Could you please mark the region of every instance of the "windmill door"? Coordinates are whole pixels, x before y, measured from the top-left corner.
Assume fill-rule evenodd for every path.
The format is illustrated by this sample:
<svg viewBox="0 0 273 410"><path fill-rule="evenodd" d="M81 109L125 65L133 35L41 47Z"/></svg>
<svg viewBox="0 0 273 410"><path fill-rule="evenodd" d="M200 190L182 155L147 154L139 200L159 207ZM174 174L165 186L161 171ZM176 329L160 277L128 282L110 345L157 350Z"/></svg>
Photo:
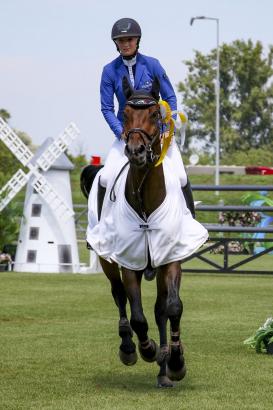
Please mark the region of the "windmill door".
<svg viewBox="0 0 273 410"><path fill-rule="evenodd" d="M70 245L64 244L66 245L58 245L58 251L60 268L60 272L71 272L73 271L72 262L71 245Z"/></svg>

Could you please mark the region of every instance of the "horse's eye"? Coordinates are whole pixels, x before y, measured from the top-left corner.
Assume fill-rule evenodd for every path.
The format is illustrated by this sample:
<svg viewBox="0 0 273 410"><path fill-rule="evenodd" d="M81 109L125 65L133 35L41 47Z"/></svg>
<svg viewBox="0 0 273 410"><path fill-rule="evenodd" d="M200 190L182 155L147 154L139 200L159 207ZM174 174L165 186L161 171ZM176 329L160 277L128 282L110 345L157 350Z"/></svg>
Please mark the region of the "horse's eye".
<svg viewBox="0 0 273 410"><path fill-rule="evenodd" d="M150 116L151 119L153 120L157 120L159 118L159 114L158 111L154 111Z"/></svg>

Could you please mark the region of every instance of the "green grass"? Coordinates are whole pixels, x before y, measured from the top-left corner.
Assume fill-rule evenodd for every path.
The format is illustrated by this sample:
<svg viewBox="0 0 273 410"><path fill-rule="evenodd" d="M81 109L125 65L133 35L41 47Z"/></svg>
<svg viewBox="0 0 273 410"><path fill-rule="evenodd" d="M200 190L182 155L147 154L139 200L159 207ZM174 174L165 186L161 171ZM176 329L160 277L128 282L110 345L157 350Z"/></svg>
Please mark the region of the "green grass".
<svg viewBox="0 0 273 410"><path fill-rule="evenodd" d="M273 356L259 355L245 347L242 342L255 331L272 312L273 281L270 276L184 275L181 294L184 304L182 331L188 370L186 378L174 388L169 390L159 390L155 388L157 365L145 363L140 359L134 367L123 366L118 359L117 313L113 303L107 279L102 275L56 275L1 273L0 306L0 409L54 409L58 410L83 409L142 409L171 409L263 409L272 407L272 389L271 385ZM145 282L143 288L143 304L150 326L150 335L158 340L157 332L153 317L153 306L155 299L155 282Z"/></svg>

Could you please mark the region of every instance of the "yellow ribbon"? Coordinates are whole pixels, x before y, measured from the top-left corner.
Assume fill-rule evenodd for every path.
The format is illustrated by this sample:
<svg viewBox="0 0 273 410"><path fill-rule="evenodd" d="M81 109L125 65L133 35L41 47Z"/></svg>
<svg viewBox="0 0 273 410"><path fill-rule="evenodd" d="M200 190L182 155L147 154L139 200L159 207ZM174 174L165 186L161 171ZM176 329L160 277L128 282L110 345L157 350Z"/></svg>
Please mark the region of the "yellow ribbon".
<svg viewBox="0 0 273 410"><path fill-rule="evenodd" d="M159 103L161 112L162 122L165 124L169 124L169 131L164 134L163 137L163 141L162 145L161 154L158 160L155 165L155 167L159 166L163 161L165 157L171 142L174 132L175 123L172 117L172 113L171 109L169 105L166 101L162 100Z"/></svg>
<svg viewBox="0 0 273 410"><path fill-rule="evenodd" d="M162 163L167 153L169 147L171 143L171 142L174 132L175 123L172 117L169 121L170 125L169 132L166 132L163 137L163 142L161 152L161 154L158 160L155 165L155 167L156 167Z"/></svg>
<svg viewBox="0 0 273 410"><path fill-rule="evenodd" d="M187 122L187 117L185 113L181 112L177 111L179 112L177 112L180 118L182 124L188 123Z"/></svg>
<svg viewBox="0 0 273 410"><path fill-rule="evenodd" d="M173 118L172 119L172 114L178 114L181 122L182 124L186 124L187 120L187 116L182 112L178 111L171 111L171 109L169 105L166 101L163 100L159 101L159 102L162 119L163 124L169 124L169 131L164 134L163 139L161 154L158 160L155 165L155 167L156 167L162 163L165 157L172 140L172 138L174 134L175 122Z"/></svg>
<svg viewBox="0 0 273 410"><path fill-rule="evenodd" d="M171 109L169 105L166 101L162 100L160 102L159 100L160 109L162 120L163 123L165 124L169 123L172 115L172 113Z"/></svg>

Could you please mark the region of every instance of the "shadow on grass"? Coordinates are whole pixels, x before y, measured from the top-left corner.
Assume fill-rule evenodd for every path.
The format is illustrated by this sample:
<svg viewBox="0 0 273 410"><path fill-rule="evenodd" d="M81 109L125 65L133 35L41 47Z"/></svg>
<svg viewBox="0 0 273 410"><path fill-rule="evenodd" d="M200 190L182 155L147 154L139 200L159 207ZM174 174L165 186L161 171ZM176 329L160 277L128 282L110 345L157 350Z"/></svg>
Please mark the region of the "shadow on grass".
<svg viewBox="0 0 273 410"><path fill-rule="evenodd" d="M116 371L110 374L105 371L88 378L84 382L91 383L94 388L100 390L114 390L123 392L125 391L134 393L138 392L159 391L167 391L171 394L177 394L178 390L181 391L193 391L198 389L200 392L200 387L207 391L208 386L204 383L204 386L196 385L192 384L191 378L186 376L186 378L179 382L174 382L174 388L157 388L157 373L152 374L147 372L128 373L124 372Z"/></svg>

